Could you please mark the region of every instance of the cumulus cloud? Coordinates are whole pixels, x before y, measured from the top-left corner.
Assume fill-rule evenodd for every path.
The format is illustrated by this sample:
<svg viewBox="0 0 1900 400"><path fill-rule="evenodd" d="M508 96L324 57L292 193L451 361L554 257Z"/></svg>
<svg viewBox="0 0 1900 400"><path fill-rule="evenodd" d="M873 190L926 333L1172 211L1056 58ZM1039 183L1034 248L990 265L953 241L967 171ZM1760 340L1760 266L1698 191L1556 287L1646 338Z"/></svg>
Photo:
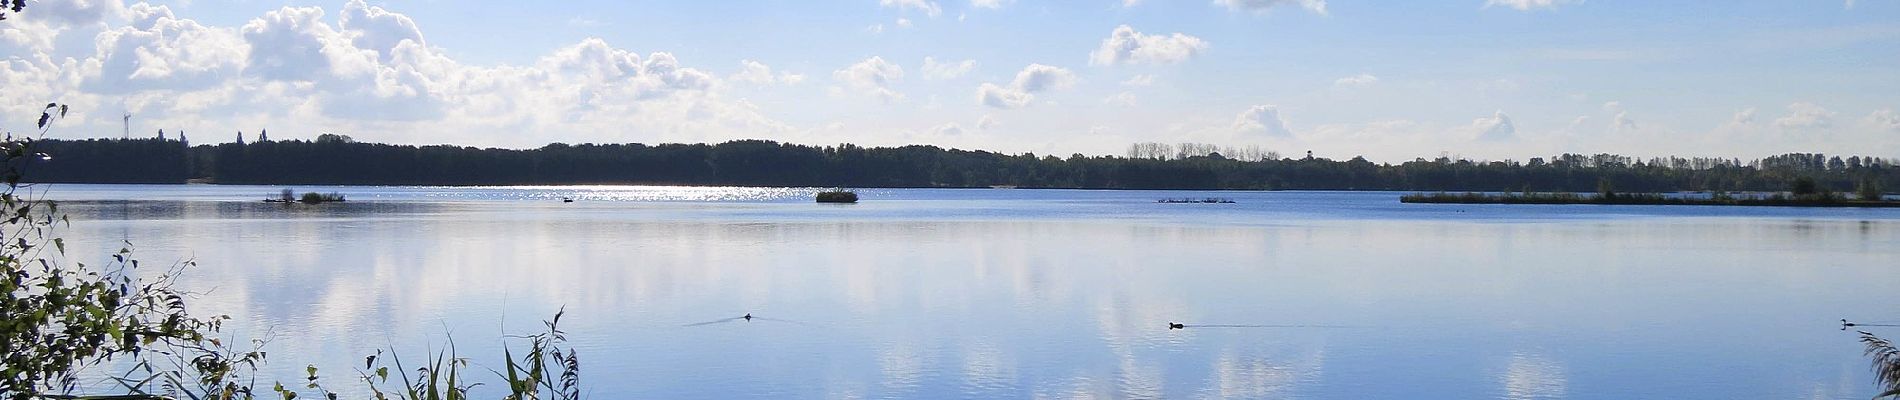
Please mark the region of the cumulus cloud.
<svg viewBox="0 0 1900 400"><path fill-rule="evenodd" d="M986 82L980 86L977 93L978 103L992 107L1008 109L1019 108L1026 105L1033 100L1036 94L1052 90L1063 89L1073 85L1075 78L1072 72L1063 68L1039 64L1031 64L1018 73L1013 81L1006 86Z"/></svg>
<svg viewBox="0 0 1900 400"><path fill-rule="evenodd" d="M22 98L58 98L78 109L99 110L109 100L155 124L196 131L198 127L269 124L272 131L343 130L367 139L414 143L458 142L479 145L540 144L582 131L599 140L635 139L706 140L794 131L743 100L727 100L716 91L721 80L660 51L643 56L592 38L553 51L528 65L484 67L463 65L428 45L421 26L408 16L359 1L347 1L332 14L319 7L286 7L273 10L235 27L208 26L176 15L170 8L141 3L115 8L116 2L49 0L41 17L59 11L65 24L104 21L88 51L60 51L82 56L55 61L38 51L33 59L13 58L0 62L0 85ZM761 63L745 63L736 79L753 81L762 67L778 82L796 82L798 74L774 73ZM0 100L0 108L14 111L28 106L11 97ZM457 136L472 132L501 132L511 135ZM21 41L6 36L0 46Z"/></svg>
<svg viewBox="0 0 1900 400"><path fill-rule="evenodd" d="M46 0L34 2L30 13L21 14L23 18L42 19L57 24L76 25L95 25L122 18L128 10L121 0Z"/></svg>
<svg viewBox="0 0 1900 400"><path fill-rule="evenodd" d="M944 62L939 62L932 57L926 56L923 61L923 65L921 71L924 78L931 80L944 80L957 78L966 74L972 70L976 64L975 60L968 60Z"/></svg>
<svg viewBox="0 0 1900 400"><path fill-rule="evenodd" d="M1276 105L1255 105L1237 115L1233 124L1234 130L1244 133L1262 133L1268 136L1283 137L1291 136L1292 133L1283 119Z"/></svg>
<svg viewBox="0 0 1900 400"><path fill-rule="evenodd" d="M1323 15L1327 13L1326 0L1215 0L1214 3L1234 11L1242 11L1260 13L1279 6L1296 4L1312 12Z"/></svg>
<svg viewBox="0 0 1900 400"><path fill-rule="evenodd" d="M1378 82L1379 78L1373 75L1366 73L1362 73L1352 76L1345 77L1335 80L1334 85L1338 87L1363 87L1370 86Z"/></svg>
<svg viewBox="0 0 1900 400"><path fill-rule="evenodd" d="M1145 34L1138 32L1128 25L1120 25L1112 31L1110 36L1102 41L1099 47L1091 54L1090 61L1091 65L1109 65L1143 63L1154 64L1169 64L1184 61L1199 54L1208 48L1207 42L1197 37L1180 33L1166 34Z"/></svg>
<svg viewBox="0 0 1900 400"><path fill-rule="evenodd" d="M1583 3L1586 0L1486 0L1485 7L1487 8L1495 6L1511 8L1520 11L1528 11L1536 9L1546 9L1555 8L1563 5Z"/></svg>
<svg viewBox="0 0 1900 400"><path fill-rule="evenodd" d="M133 17L130 24L100 32L95 38L95 54L81 67L82 84L86 89L101 93L124 93L142 90L180 90L204 88L224 81L242 69L247 47L234 30L210 28L191 20L176 18L167 7L139 3L130 10Z"/></svg>
<svg viewBox="0 0 1900 400"><path fill-rule="evenodd" d="M1790 132L1810 132L1827 130L1833 127L1837 113L1811 103L1799 102L1788 105L1789 114L1774 120L1774 125Z"/></svg>
<svg viewBox="0 0 1900 400"><path fill-rule="evenodd" d="M904 72L901 66L886 61L879 56L874 56L833 72L833 78L848 89L869 95L887 103L904 100L904 95L890 88L892 84L902 80Z"/></svg>
<svg viewBox="0 0 1900 400"><path fill-rule="evenodd" d="M926 0L879 0L879 4L883 7L890 8L896 8L900 10L912 10L921 12L930 17L934 18L940 15L942 11L941 6L934 1Z"/></svg>
<svg viewBox="0 0 1900 400"><path fill-rule="evenodd" d="M386 61L392 55L392 51L403 41L411 41L426 48L427 44L422 35L421 31L413 20L405 15L391 12L381 7L368 6L363 0L351 0L344 5L340 17L340 26L356 47L376 52Z"/></svg>
<svg viewBox="0 0 1900 400"><path fill-rule="evenodd" d="M1137 105L1137 97L1131 92L1124 91L1108 97L1102 101L1107 104L1117 105L1131 107Z"/></svg>
<svg viewBox="0 0 1900 400"><path fill-rule="evenodd" d="M731 75L728 80L736 82L749 83L759 85L786 84L796 84L803 81L803 75L786 72L775 73L770 66L753 60L742 60L740 72Z"/></svg>
<svg viewBox="0 0 1900 400"><path fill-rule="evenodd" d="M349 73L362 73L364 54L352 51L355 47L331 26L323 21L324 11L316 7L284 7L252 20L241 28L242 35L251 49L245 73L269 80L316 81L336 70L345 70Z"/></svg>
<svg viewBox="0 0 1900 400"><path fill-rule="evenodd" d="M1486 141L1499 141L1513 139L1517 133L1511 118L1500 110L1495 112L1493 116L1474 119L1469 129L1475 134L1477 140Z"/></svg>

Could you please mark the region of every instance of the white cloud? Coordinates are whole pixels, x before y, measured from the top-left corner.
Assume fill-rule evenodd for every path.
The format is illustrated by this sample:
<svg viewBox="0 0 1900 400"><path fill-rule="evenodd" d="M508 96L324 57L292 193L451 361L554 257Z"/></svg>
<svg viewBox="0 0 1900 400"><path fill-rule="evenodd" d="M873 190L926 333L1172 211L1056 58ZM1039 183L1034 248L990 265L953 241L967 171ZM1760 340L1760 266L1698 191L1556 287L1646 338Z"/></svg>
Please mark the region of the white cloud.
<svg viewBox="0 0 1900 400"><path fill-rule="evenodd" d="M1789 114L1775 120L1773 124L1787 131L1796 132L1809 132L1825 130L1833 127L1836 113L1814 104L1802 102L1798 102L1788 105Z"/></svg>
<svg viewBox="0 0 1900 400"><path fill-rule="evenodd" d="M999 9L1006 4L1013 3L1015 0L971 0L970 2L971 6L976 8Z"/></svg>
<svg viewBox="0 0 1900 400"><path fill-rule="evenodd" d="M1495 6L1505 7L1521 11L1527 11L1535 9L1548 9L1570 4L1577 4L1585 2L1585 0L1486 0L1484 7L1487 8Z"/></svg>
<svg viewBox="0 0 1900 400"><path fill-rule="evenodd" d="M1610 132L1630 132L1638 129L1637 123L1629 114L1619 101L1608 101L1602 106L1604 110L1613 114L1613 117L1609 126Z"/></svg>
<svg viewBox="0 0 1900 400"><path fill-rule="evenodd" d="M1629 116L1627 111L1619 111L1614 116L1611 127L1612 131L1617 132L1627 132L1637 130L1638 126L1635 120Z"/></svg>
<svg viewBox="0 0 1900 400"><path fill-rule="evenodd" d="M1263 133L1268 136L1281 137L1292 136L1291 131L1281 116L1277 106L1273 105L1255 105L1237 115L1233 124L1234 131L1245 133Z"/></svg>
<svg viewBox="0 0 1900 400"><path fill-rule="evenodd" d="M241 32L251 49L245 73L268 80L297 81L315 81L327 78L339 71L351 75L360 75L368 72L368 65L374 61L373 52L357 52L350 40L322 20L325 11L316 7L283 7L251 21L242 27Z"/></svg>
<svg viewBox="0 0 1900 400"><path fill-rule="evenodd" d="M1120 85L1134 87L1143 87L1153 85L1155 78L1152 74L1139 74L1122 81Z"/></svg>
<svg viewBox="0 0 1900 400"><path fill-rule="evenodd" d="M879 0L879 4L883 7L890 8L896 8L900 10L913 10L921 12L930 17L934 18L939 16L942 10L939 4L934 1L926 0Z"/></svg>
<svg viewBox="0 0 1900 400"><path fill-rule="evenodd" d="M50 97L109 118L74 118L76 124L117 124L118 103L148 123L195 132L267 125L274 132L348 131L363 139L402 143L458 143L474 145L529 145L572 140L574 132L590 132L588 140L625 141L640 140L707 141L796 131L765 116L747 101L724 99L719 78L682 64L670 53L656 52L644 57L593 38L555 50L528 65L485 67L463 65L427 45L420 25L407 16L359 1L347 1L333 15L315 7L286 7L271 11L236 27L215 27L175 16L169 7L138 3L117 12L113 1L65 3L45 8L69 11L65 23L101 21L105 24L91 43L92 51L60 51L84 56L56 61L43 55L0 61L0 85L13 95L42 102ZM802 78L793 73L770 74L768 66L744 64L736 79L752 81L762 67L779 82L790 83ZM10 113L27 106L10 96L0 100L0 110ZM34 38L0 35L0 47Z"/></svg>
<svg viewBox="0 0 1900 400"><path fill-rule="evenodd" d="M874 56L842 69L834 71L833 78L850 89L873 96L884 102L889 103L903 100L905 96L889 87L894 83L902 80L904 72L901 66L886 61L879 56Z"/></svg>
<svg viewBox="0 0 1900 400"><path fill-rule="evenodd" d="M1031 64L1018 73L1013 81L1007 87L986 82L980 86L977 93L978 103L992 107L1009 109L1022 107L1032 101L1037 93L1066 88L1074 84L1075 78L1072 72L1063 68L1039 64Z"/></svg>
<svg viewBox="0 0 1900 400"><path fill-rule="evenodd" d="M939 136L955 136L963 134L966 131L958 124L953 122L933 127L929 133Z"/></svg>
<svg viewBox="0 0 1900 400"><path fill-rule="evenodd" d="M1180 33L1147 35L1136 31L1128 25L1120 25L1112 31L1110 36L1102 41L1099 47L1091 54L1090 61L1091 65L1111 65L1137 63L1164 64L1177 63L1186 60L1199 54L1208 48L1208 43L1200 38Z"/></svg>
<svg viewBox="0 0 1900 400"><path fill-rule="evenodd" d="M1317 14L1327 15L1326 0L1215 0L1214 3L1234 11L1242 11L1260 13L1279 6L1297 4L1306 9Z"/></svg>
<svg viewBox="0 0 1900 400"><path fill-rule="evenodd" d="M741 65L741 70L728 78L729 81L748 83L759 85L786 84L796 84L803 81L803 75L786 72L775 73L771 67L765 64L751 60L742 60Z"/></svg>
<svg viewBox="0 0 1900 400"><path fill-rule="evenodd" d="M1362 73L1357 75L1340 78L1334 81L1334 85L1338 87L1365 87L1370 86L1378 82L1379 78L1373 75L1365 73Z"/></svg>
<svg viewBox="0 0 1900 400"><path fill-rule="evenodd" d="M1107 104L1117 105L1131 107L1137 104L1137 96L1131 92L1124 91L1108 97L1102 101Z"/></svg>
<svg viewBox="0 0 1900 400"><path fill-rule="evenodd" d="M884 29L884 25L880 23L868 26L863 30L874 35L878 35L883 33Z"/></svg>
<svg viewBox="0 0 1900 400"><path fill-rule="evenodd" d="M1127 8L1131 8L1139 5L1143 0L1123 0L1122 7Z"/></svg>
<svg viewBox="0 0 1900 400"><path fill-rule="evenodd" d="M896 19L895 25L900 28L909 28L913 27L912 21L907 18L903 18L901 17Z"/></svg>
<svg viewBox="0 0 1900 400"><path fill-rule="evenodd" d="M170 90L206 88L223 82L236 74L244 67L243 62L249 49L234 30L209 28L194 21L175 18L166 6L152 7L140 2L132 10L134 18L132 24L102 31L95 38L96 51L79 72L84 88L101 93L124 93L142 90Z"/></svg>
<svg viewBox="0 0 1900 400"><path fill-rule="evenodd" d="M1757 114L1758 112L1756 108L1751 107L1736 112L1726 126L1737 128L1745 128L1757 126Z"/></svg>
<svg viewBox="0 0 1900 400"><path fill-rule="evenodd" d="M932 57L924 57L921 73L925 79L936 80L944 80L957 78L966 74L972 70L976 64L975 60L968 60L945 62L938 62Z"/></svg>
<svg viewBox="0 0 1900 400"><path fill-rule="evenodd" d="M994 116L986 114L979 118L976 124L977 129L986 130L993 128L999 125L999 121Z"/></svg>
<svg viewBox="0 0 1900 400"><path fill-rule="evenodd" d="M1511 118L1500 110L1495 112L1493 116L1474 119L1470 127L1477 140L1486 141L1500 141L1513 139L1517 133Z"/></svg>
<svg viewBox="0 0 1900 400"><path fill-rule="evenodd" d="M380 7L369 6L361 0L352 0L346 3L340 16L340 27L352 38L352 42L356 47L377 52L387 60L392 50L403 41L412 41L426 48L427 44L416 24L407 16L391 12Z"/></svg>

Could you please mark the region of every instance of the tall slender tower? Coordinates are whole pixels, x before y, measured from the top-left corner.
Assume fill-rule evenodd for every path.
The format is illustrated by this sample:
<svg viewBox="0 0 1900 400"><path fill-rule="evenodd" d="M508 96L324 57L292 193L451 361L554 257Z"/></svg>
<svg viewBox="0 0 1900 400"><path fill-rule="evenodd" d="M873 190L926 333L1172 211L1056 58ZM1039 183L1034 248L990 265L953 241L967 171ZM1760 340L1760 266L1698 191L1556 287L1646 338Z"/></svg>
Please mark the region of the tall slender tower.
<svg viewBox="0 0 1900 400"><path fill-rule="evenodd" d="M123 116L123 126L122 139L129 139L129 121L133 114L126 112Z"/></svg>

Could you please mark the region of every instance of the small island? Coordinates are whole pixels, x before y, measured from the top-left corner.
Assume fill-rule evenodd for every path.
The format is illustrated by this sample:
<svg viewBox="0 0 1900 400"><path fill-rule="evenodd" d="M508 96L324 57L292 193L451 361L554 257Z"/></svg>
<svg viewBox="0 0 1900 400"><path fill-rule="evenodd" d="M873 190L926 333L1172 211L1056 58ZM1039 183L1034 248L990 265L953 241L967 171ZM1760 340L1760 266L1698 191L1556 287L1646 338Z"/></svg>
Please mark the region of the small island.
<svg viewBox="0 0 1900 400"><path fill-rule="evenodd" d="M816 200L819 203L855 203L859 200L856 192L838 189L840 190L831 190L817 193Z"/></svg>
<svg viewBox="0 0 1900 400"><path fill-rule="evenodd" d="M276 198L265 198L265 203L274 203L289 204L293 203L316 204L335 202L342 202L346 201L345 195L333 192L329 193L307 192L298 197L291 189L283 189Z"/></svg>
<svg viewBox="0 0 1900 400"><path fill-rule="evenodd" d="M1820 190L1813 180L1802 178L1795 181L1788 192L1757 194L1734 194L1726 192L1715 192L1706 197L1694 196L1669 196L1659 193L1619 193L1614 191L1607 181L1600 182L1598 194L1584 194L1564 192L1552 193L1526 191L1518 193L1481 193L1477 192L1455 193L1442 192L1432 193L1417 193L1401 196L1401 203L1444 204L1529 204L1664 205L1739 206L1891 208L1900 208L1900 201L1886 199L1884 192L1871 183L1862 183L1853 198L1835 192Z"/></svg>

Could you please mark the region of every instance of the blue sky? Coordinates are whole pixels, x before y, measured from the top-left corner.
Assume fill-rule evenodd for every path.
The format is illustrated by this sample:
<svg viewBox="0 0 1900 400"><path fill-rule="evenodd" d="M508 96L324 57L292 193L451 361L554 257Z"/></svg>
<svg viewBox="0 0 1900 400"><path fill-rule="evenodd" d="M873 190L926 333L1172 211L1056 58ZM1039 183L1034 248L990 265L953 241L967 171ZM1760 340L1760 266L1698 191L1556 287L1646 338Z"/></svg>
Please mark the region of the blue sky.
<svg viewBox="0 0 1900 400"><path fill-rule="evenodd" d="M273 138L305 138L329 131L380 142L532 147L551 142L693 142L756 138L813 144L924 144L1044 154L1119 154L1129 143L1147 141L1257 145L1282 152L1395 161L1451 155L1482 159L1524 159L1564 152L1751 157L1797 151L1900 157L1900 3L1892 0L1683 2L1524 0L1397 2L1294 0L1137 1L933 0L660 2L220 1L129 3L111 0L46 0L1 25L1 126L19 133L45 101L67 102L83 111L49 137L117 136L121 111L134 113L134 133L186 130L198 142L230 141L237 131L273 130Z"/></svg>

